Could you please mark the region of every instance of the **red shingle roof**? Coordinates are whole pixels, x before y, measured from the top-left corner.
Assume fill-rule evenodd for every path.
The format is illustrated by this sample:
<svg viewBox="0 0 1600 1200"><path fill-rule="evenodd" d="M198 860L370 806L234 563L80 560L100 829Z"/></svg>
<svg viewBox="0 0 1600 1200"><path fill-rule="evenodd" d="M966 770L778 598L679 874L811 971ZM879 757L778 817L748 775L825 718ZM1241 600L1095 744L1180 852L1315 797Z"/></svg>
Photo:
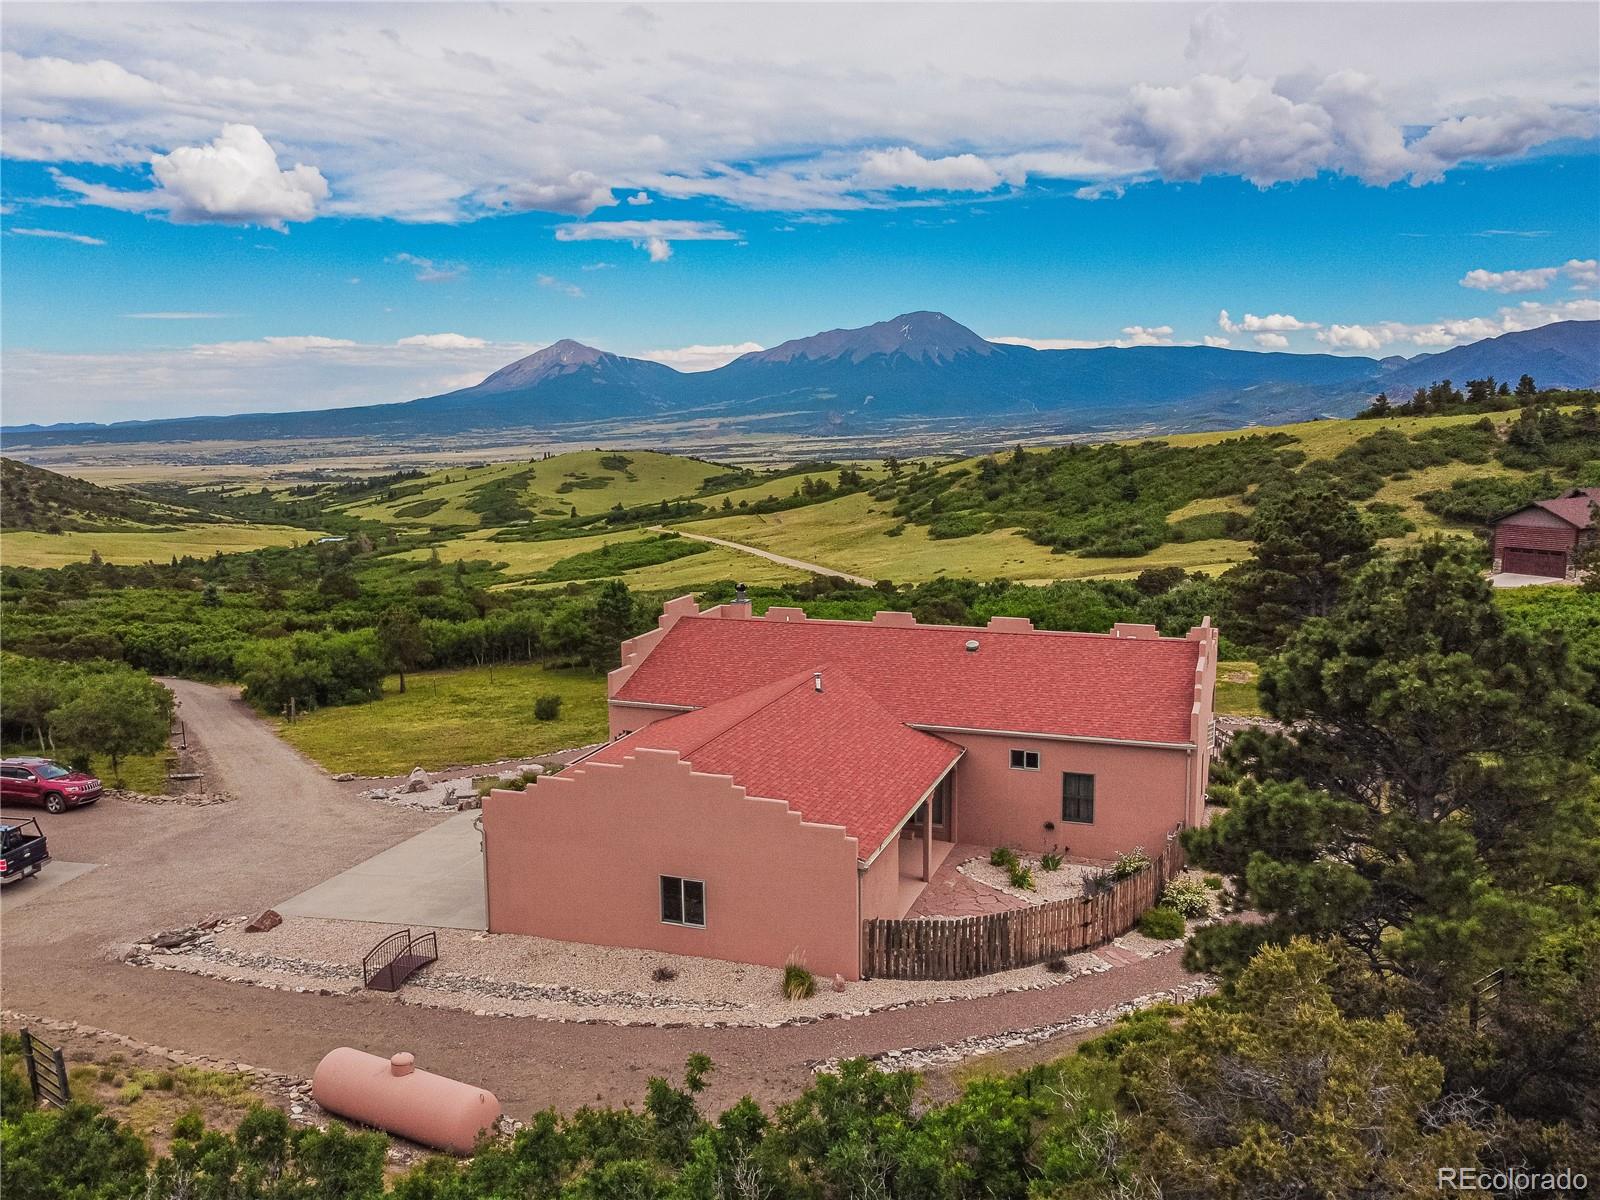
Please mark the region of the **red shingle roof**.
<svg viewBox="0 0 1600 1200"><path fill-rule="evenodd" d="M809 822L841 826L859 842L858 857L868 861L963 751L946 740L907 728L840 668L824 670L823 691L817 692L809 669L686 714L663 719L611 743L585 761L618 764L636 748L674 750L698 772L729 775L751 795L784 801Z"/></svg>
<svg viewBox="0 0 1600 1200"><path fill-rule="evenodd" d="M1593 523L1594 507L1595 501L1585 495L1569 495L1560 498L1534 501L1533 505L1551 513L1579 529L1588 529Z"/></svg>
<svg viewBox="0 0 1600 1200"><path fill-rule="evenodd" d="M911 725L1167 743L1188 743L1199 641L1043 632L1011 632L948 626L896 626L858 622L809 620L789 622L690 615L678 620L613 697L620 700L702 708L801 672L840 666L894 718ZM964 650L969 639L979 642L977 652Z"/></svg>

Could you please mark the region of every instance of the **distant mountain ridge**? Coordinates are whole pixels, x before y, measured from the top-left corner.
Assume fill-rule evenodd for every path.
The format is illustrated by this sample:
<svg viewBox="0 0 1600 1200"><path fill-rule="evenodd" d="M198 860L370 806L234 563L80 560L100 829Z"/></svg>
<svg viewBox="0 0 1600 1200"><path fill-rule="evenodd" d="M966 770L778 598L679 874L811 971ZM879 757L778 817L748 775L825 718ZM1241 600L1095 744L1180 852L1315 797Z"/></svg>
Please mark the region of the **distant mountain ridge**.
<svg viewBox="0 0 1600 1200"><path fill-rule="evenodd" d="M1542 386L1600 387L1600 321L1558 323L1409 359L1252 352L1200 345L1050 350L990 342L942 313L917 311L863 327L831 330L746 354L713 371L689 373L563 340L499 369L472 387L416 400L352 408L183 418L93 426L14 427L0 431L15 445L368 436L398 438L508 430L570 430L642 418L689 421L794 434L874 431L932 421L974 426L1030 424L1080 432L1138 427L1220 429L1352 412L1381 388L1396 398L1438 379L1533 376Z"/></svg>

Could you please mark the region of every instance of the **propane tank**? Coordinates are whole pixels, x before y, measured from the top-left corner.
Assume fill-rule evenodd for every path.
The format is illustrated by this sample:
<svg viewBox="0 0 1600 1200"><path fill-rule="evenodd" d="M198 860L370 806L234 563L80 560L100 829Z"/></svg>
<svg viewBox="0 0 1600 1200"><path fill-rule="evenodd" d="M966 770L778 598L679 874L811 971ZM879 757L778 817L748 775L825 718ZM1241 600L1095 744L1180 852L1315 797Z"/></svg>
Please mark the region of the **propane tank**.
<svg viewBox="0 0 1600 1200"><path fill-rule="evenodd" d="M465 1155L471 1153L481 1132L494 1128L502 1109L494 1094L473 1085L416 1069L412 1053L397 1053L387 1059L343 1046L329 1052L320 1062L313 1076L313 1098L326 1110L356 1122L393 1133L417 1143Z"/></svg>

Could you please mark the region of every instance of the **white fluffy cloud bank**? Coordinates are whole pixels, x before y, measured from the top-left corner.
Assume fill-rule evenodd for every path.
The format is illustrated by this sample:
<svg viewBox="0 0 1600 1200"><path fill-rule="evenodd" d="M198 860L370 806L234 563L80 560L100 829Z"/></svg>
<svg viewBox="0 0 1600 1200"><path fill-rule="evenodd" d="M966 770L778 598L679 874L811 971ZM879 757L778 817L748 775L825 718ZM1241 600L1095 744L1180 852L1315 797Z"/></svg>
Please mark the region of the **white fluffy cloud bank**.
<svg viewBox="0 0 1600 1200"><path fill-rule="evenodd" d="M1415 353L1419 350L1434 351L1507 333L1524 331L1559 321L1580 320L1600 320L1600 299L1581 298L1555 303L1525 301L1498 309L1492 316L1449 318L1417 323L1390 321L1360 324L1331 324L1315 333L1316 340L1333 349L1363 353Z"/></svg>
<svg viewBox="0 0 1600 1200"><path fill-rule="evenodd" d="M100 353L64 353L14 349L0 361L0 382L6 394L6 423L53 422L70 412L74 419L104 421L374 404L436 394L475 384L496 369L539 348L537 344L497 343L453 332L410 335L391 343L371 343L321 335L286 335L247 340L202 343L184 347Z"/></svg>
<svg viewBox="0 0 1600 1200"><path fill-rule="evenodd" d="M1209 6L921 5L911 38L904 6L762 6L749 21L730 21L720 7L188 4L180 22L137 6L14 5L7 15L0 130L8 157L63 165L63 185L83 202L192 220L284 226L322 214L449 222L526 209L584 218L626 200L703 196L748 209L822 211L981 194L1044 180L1069 180L1085 198L1112 197L1136 181L1232 175L1266 186L1336 171L1374 185L1433 182L1462 163L1498 162L1597 131L1599 13L1593 5L1484 5L1365 5L1357 22L1330 5ZM127 176L86 180L82 163ZM644 247L670 254L669 238Z"/></svg>
<svg viewBox="0 0 1600 1200"><path fill-rule="evenodd" d="M1560 276L1570 281L1573 290L1588 290L1600 284L1600 261L1572 259L1560 266L1498 271L1475 269L1468 272L1459 282L1462 287L1508 294L1547 290Z"/></svg>

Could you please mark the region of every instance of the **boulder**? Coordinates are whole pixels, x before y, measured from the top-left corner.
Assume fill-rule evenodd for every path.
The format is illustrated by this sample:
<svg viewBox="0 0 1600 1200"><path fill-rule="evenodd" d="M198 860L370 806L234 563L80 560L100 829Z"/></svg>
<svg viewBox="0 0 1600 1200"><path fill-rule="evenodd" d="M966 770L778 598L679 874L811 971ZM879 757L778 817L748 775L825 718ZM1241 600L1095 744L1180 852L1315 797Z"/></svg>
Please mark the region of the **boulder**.
<svg viewBox="0 0 1600 1200"><path fill-rule="evenodd" d="M420 766L411 771L403 790L408 793L417 793L425 791L433 786L432 776Z"/></svg>
<svg viewBox="0 0 1600 1200"><path fill-rule="evenodd" d="M332 779L337 782L345 782L352 781L357 777L353 772L342 772L332 776Z"/></svg>
<svg viewBox="0 0 1600 1200"><path fill-rule="evenodd" d="M255 933L266 932L280 925L283 919L275 910L267 909L245 926L245 931Z"/></svg>

